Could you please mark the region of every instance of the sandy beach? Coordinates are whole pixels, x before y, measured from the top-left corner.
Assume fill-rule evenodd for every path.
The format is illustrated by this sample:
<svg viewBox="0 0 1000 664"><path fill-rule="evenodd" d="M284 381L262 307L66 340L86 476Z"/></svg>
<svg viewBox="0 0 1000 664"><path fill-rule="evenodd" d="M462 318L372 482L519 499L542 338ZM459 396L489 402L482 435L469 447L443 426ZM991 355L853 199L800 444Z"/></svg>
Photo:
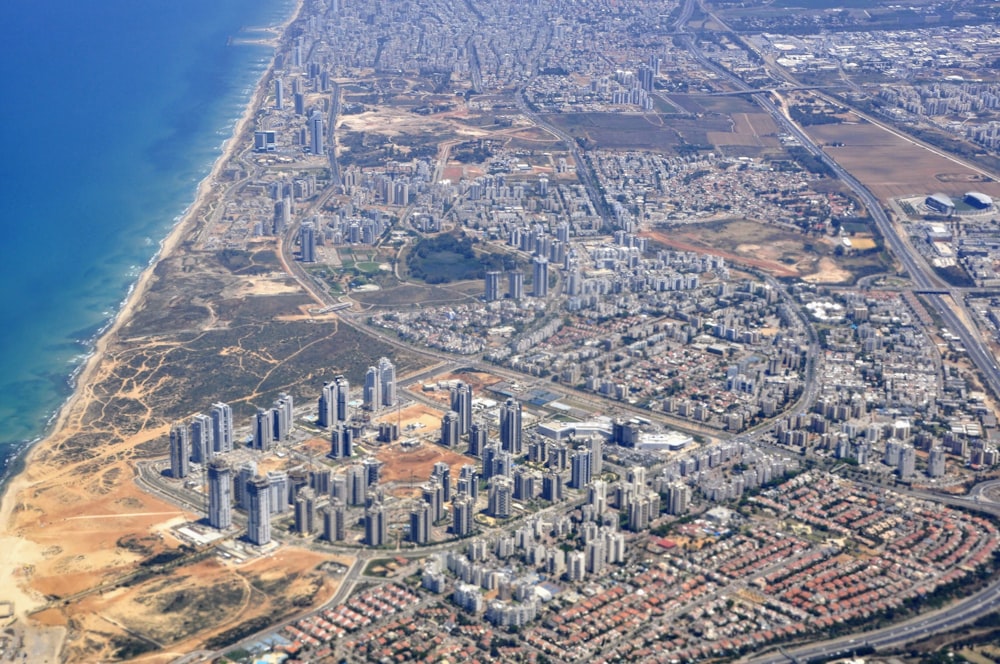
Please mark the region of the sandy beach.
<svg viewBox="0 0 1000 664"><path fill-rule="evenodd" d="M114 545L118 533L154 532L159 525L184 513L176 507L142 493L133 482L135 464L124 451L163 436L165 427L146 427L115 442L114 449L89 449L87 457L70 463L60 451L65 444L86 429L97 384L115 370L114 361L108 358L108 348L117 343L122 329L143 305L158 263L175 254L225 190L219 179L224 168L249 142L255 115L267 94L265 83L272 72L273 64L263 74L250 101L209 174L199 184L194 202L162 241L157 256L143 272L109 328L102 334L78 375L75 390L61 408L48 434L26 453L23 471L9 480L0 502L0 577L6 579L0 600L13 602L17 629L24 640L23 651L35 662L66 661L62 649L67 627L29 616L47 605L46 595L85 591L106 580L109 570L120 569L134 562L123 557ZM299 0L291 16L280 28L281 35L300 14L304 1Z"/></svg>

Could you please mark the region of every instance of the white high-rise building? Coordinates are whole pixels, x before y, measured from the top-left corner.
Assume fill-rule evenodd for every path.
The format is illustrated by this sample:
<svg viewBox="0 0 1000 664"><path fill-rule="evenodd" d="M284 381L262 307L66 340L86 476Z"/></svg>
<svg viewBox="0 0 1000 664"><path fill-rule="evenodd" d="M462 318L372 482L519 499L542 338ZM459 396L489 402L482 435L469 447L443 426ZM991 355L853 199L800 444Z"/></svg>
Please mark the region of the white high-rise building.
<svg viewBox="0 0 1000 664"><path fill-rule="evenodd" d="M231 407L227 404L222 402L217 402L211 406L211 413L213 433L213 444L214 452L222 454L227 453L232 451L234 442L233 435L233 419Z"/></svg>
<svg viewBox="0 0 1000 664"><path fill-rule="evenodd" d="M233 480L231 467L224 461L217 459L210 462L208 466L208 519L210 526L220 530L228 529L232 524Z"/></svg>
<svg viewBox="0 0 1000 664"><path fill-rule="evenodd" d="M381 405L387 407L394 407L397 403L396 369L392 362L387 358L383 357L378 361L378 370L379 380L381 387Z"/></svg>
<svg viewBox="0 0 1000 664"><path fill-rule="evenodd" d="M170 435L170 462L171 476L176 479L181 479L185 477L189 474L190 440L188 427L182 424L176 424L171 428Z"/></svg>
<svg viewBox="0 0 1000 664"><path fill-rule="evenodd" d="M271 540L271 489L269 479L257 475L247 484L248 504L248 518L247 539L253 544L260 546L268 544Z"/></svg>

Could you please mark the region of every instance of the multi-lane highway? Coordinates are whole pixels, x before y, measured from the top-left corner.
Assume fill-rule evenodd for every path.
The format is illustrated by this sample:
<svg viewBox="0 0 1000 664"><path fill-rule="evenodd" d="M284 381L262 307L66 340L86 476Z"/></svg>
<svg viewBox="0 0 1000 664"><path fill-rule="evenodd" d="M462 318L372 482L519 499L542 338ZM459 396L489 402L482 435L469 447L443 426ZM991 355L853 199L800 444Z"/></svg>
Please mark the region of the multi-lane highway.
<svg viewBox="0 0 1000 664"><path fill-rule="evenodd" d="M889 219L879 201L865 186L828 155L772 100L770 93L752 92L750 86L706 57L700 50L685 25L693 13L696 0L685 0L676 25L677 32L693 57L705 68L715 73L738 90L751 92L751 98L768 113L782 130L794 138L811 154L824 162L855 194L868 210L887 247L900 263L918 288L931 290L942 289L942 283L928 268L921 258L914 255ZM911 620L881 629L781 651L749 660L757 664L763 664L820 659L843 655L864 647L881 649L903 645L935 633L945 632L969 623L1000 608L1000 582L995 582L986 588L942 610L916 617ZM1000 375L995 358L985 346L977 330L967 327L955 309L964 310L964 304L958 296L926 293L927 298L949 330L960 338L973 362L994 394L1000 395ZM969 506L1000 516L1000 507L970 501Z"/></svg>
<svg viewBox="0 0 1000 664"><path fill-rule="evenodd" d="M675 27L690 54L704 67L713 72L738 90L751 93L751 98L771 116L782 131L795 138L808 152L828 165L839 179L849 187L868 210L888 249L900 263L918 288L931 290L942 289L950 290L908 246L888 217L878 199L859 181L826 153L775 103L768 92L757 92L739 78L705 56L697 46L692 34L687 31L685 24L693 12L697 0L686 0ZM1000 398L1000 370L993 355L985 345L981 336L974 328L970 330L956 310L964 311L964 304L956 290L950 295L930 294L924 295L951 332L960 338L970 358L981 373L985 382L993 393Z"/></svg>

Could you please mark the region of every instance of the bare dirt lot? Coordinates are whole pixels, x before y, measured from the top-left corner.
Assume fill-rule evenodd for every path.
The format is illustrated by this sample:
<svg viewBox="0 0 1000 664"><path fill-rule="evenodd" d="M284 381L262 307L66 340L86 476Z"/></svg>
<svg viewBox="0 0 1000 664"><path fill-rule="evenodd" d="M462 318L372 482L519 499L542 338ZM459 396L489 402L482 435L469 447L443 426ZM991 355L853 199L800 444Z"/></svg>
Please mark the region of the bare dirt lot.
<svg viewBox="0 0 1000 664"><path fill-rule="evenodd" d="M412 479L419 481L426 480L430 475L435 463L444 462L451 468L452 478L457 477L460 469L463 465L476 463L474 459L429 442L424 442L415 447L405 447L398 445L385 446L375 456L384 463L381 476L384 482L408 482Z"/></svg>
<svg viewBox="0 0 1000 664"><path fill-rule="evenodd" d="M714 145L723 147L730 146L746 146L780 148L780 142L777 137L778 130L773 120L765 113L735 113L731 115L732 121L731 131L725 132L708 132L707 137L709 142Z"/></svg>
<svg viewBox="0 0 1000 664"><path fill-rule="evenodd" d="M982 175L947 158L930 151L910 140L868 123L819 125L807 127L808 133L818 142L827 144L828 153L883 200L902 196L927 194L941 192L960 199L966 191L975 190L1000 198L1000 182L985 182Z"/></svg>
<svg viewBox="0 0 1000 664"><path fill-rule="evenodd" d="M686 144L706 146L708 142L707 132L729 132L731 127L728 116L716 115L694 118L681 117L670 114L644 113L595 113L546 114L545 119L570 134L592 143L599 148L616 149L638 149L669 153L675 153L678 146Z"/></svg>
<svg viewBox="0 0 1000 664"><path fill-rule="evenodd" d="M723 257L734 263L760 269L776 277L798 277L816 283L847 283L858 277L882 269L877 254L850 256L836 256L837 237L808 235L750 220L723 220L649 231L643 235L667 246L686 251L698 251Z"/></svg>

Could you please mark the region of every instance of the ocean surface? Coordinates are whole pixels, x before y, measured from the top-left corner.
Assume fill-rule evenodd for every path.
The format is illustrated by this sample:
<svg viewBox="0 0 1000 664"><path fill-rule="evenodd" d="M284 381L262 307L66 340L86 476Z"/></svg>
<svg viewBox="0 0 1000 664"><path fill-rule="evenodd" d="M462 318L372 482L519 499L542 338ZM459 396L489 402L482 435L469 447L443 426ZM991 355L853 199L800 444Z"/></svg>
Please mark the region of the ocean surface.
<svg viewBox="0 0 1000 664"><path fill-rule="evenodd" d="M26 446L44 434L55 412L71 393L75 373L176 220L193 201L199 181L209 172L274 54L270 47L233 43L230 38L262 36L251 29L280 23L295 10L292 0L6 0L0 4L0 21L6 34L0 45L0 77L4 90L0 113L3 140L0 158L0 484L18 464L12 462Z"/></svg>

